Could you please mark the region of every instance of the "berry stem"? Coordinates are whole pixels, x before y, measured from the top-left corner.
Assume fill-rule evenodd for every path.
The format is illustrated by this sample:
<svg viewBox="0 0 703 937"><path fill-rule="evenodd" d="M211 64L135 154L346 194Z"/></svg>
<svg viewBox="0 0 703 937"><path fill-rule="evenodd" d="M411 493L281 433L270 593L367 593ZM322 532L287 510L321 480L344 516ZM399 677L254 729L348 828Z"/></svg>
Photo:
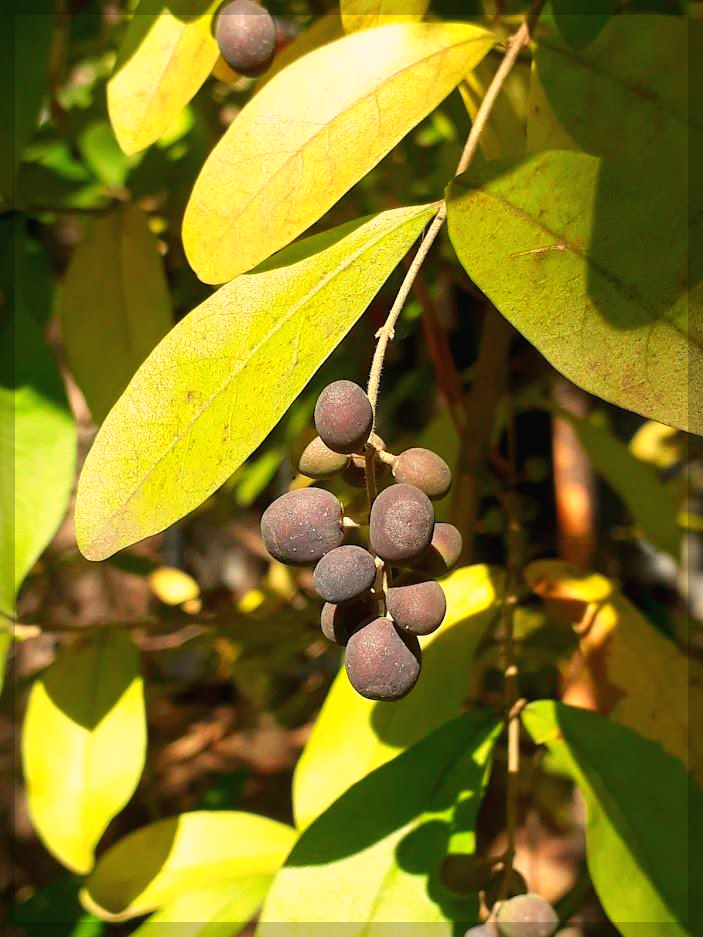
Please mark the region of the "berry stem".
<svg viewBox="0 0 703 937"><path fill-rule="evenodd" d="M420 245L416 254L407 271L393 305L383 326L376 333L377 343L373 358L369 377L367 394L371 402L375 420L382 370L388 345L393 338L396 324L419 271L447 217L447 200L438 202L436 214ZM505 55L486 93L472 126L454 176L466 171L476 154L481 136L499 94L522 49L529 44L533 26L546 0L535 0L524 22L508 42Z"/></svg>

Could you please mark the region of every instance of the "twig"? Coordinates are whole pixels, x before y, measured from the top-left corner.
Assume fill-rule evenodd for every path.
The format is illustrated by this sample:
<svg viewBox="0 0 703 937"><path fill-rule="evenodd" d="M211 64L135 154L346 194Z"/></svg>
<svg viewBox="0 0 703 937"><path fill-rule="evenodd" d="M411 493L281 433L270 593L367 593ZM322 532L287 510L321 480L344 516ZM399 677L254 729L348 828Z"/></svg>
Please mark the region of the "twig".
<svg viewBox="0 0 703 937"><path fill-rule="evenodd" d="M377 343L371 367L367 392L375 414L377 405L382 370L388 345L394 336L396 324L417 275L447 217L447 200L441 200L436 214L409 267L384 325L376 333ZM489 87L477 113L456 170L455 176L465 172L476 154L480 138L499 94L522 49L530 43L531 31L545 0L536 0L526 20L508 42L506 53Z"/></svg>

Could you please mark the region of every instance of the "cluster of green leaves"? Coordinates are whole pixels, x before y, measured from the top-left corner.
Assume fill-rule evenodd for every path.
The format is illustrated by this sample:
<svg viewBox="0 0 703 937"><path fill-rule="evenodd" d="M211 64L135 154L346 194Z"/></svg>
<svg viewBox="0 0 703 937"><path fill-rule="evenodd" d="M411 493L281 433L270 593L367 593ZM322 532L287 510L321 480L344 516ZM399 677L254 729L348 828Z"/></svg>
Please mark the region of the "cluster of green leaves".
<svg viewBox="0 0 703 937"><path fill-rule="evenodd" d="M59 303L67 363L100 429L81 476L76 505L77 540L85 556L98 561L170 525L203 503L257 449L364 312L434 214L453 167L443 155L427 191L399 165L382 212L351 220L344 198L354 186L357 207L370 172L417 126L453 156L459 146L438 107L458 87L472 117L493 77L505 35L498 24L425 20L427 0L342 0L339 11L314 20L255 85L243 88L247 99L214 149L203 106L191 103L219 62L210 24L217 4L141 1L123 36L113 70L97 29L91 83L52 89L53 115L37 126L49 75L53 16L15 16L22 105L14 145L0 164L0 191L17 212L2 219L2 287L16 309L2 353L16 352L15 379L0 389L3 465L0 611L10 620L18 589L65 515L74 473L76 435L58 368L42 334L54 303L54 280L42 241L28 220L60 209L98 209L66 271ZM250 920L262 905L261 935L283 922L302 935L311 922L343 922L360 935L372 924L405 920L433 924L443 935L478 918L477 895L460 901L442 889L438 869L446 853L475 851L476 820L499 732L495 713L481 709L461 714L474 650L498 612L503 586L501 571L473 565L445 580L449 609L445 626L425 642L423 674L412 696L391 708L361 700L338 675L298 765L293 788L295 828L239 811L191 812L138 829L95 858L105 828L130 798L143 772L146 748L144 698L137 651L129 637L113 629L69 643L33 685L22 738L30 815L49 851L84 880L80 900L97 919L119 921L152 914L138 929L146 937L170 922L194 922L194 933L217 937ZM686 103L688 57L700 68L701 25L674 16L617 16L606 1L582 17L568 1L555 2L536 30L531 71L521 64L497 103L481 143L483 155L447 189L449 239L467 274L509 321L562 373L601 398L675 427L702 433L700 271L686 251L700 242L700 212L686 225L688 193L680 164L701 149L701 123ZM597 624L580 643L591 668L616 690L597 716L545 700L525 710L524 728L583 793L588 806L587 853L592 881L607 913L626 937L650 933L694 934L686 903L687 810L700 811L701 794L687 776L686 660L606 580L578 580L568 568L532 566L525 577L535 593L573 613L574 602L597 610ZM651 465L597 423L575 422L577 433L595 468L622 496L645 537L670 555L679 552L674 496ZM203 283L224 285L209 295L189 285L169 295L164 267L159 233L182 218L186 258ZM277 467L280 449L264 455L241 498L254 500ZM342 200L336 224L291 244ZM640 702L655 684L668 703L655 715ZM169 221L155 208L170 185ZM700 752L695 749L687 768L700 779Z"/></svg>

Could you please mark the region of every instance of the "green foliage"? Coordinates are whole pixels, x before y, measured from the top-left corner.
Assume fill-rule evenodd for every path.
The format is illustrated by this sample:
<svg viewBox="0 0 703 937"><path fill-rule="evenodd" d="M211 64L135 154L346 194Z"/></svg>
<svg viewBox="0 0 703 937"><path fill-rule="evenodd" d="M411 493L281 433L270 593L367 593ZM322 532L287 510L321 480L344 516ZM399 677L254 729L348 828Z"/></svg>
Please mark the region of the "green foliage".
<svg viewBox="0 0 703 937"><path fill-rule="evenodd" d="M394 210L314 236L288 249L259 271L236 279L215 293L174 328L148 358L106 420L80 477L76 517L77 535L82 552L97 560L164 528L194 508L219 487L263 439L362 312L433 213L434 205ZM367 270L359 259L373 255L373 266ZM148 410L140 404L149 399Z"/></svg>
<svg viewBox="0 0 703 937"><path fill-rule="evenodd" d="M606 25L619 5L618 0L552 0L552 8L555 22L562 37L572 49L579 50L593 42Z"/></svg>
<svg viewBox="0 0 703 937"><path fill-rule="evenodd" d="M262 937L275 934L283 920L290 935L305 935L313 922L345 924L349 935L363 934L375 923L405 921L437 924L436 934L452 935L452 921L475 922L478 910L476 896L462 901L443 891L439 882L439 868L447 848L452 828L458 824L466 833L466 845L473 851L476 816L499 724L492 712L476 711L452 720L387 764L373 771L339 798L303 833L276 879L266 901L257 933Z"/></svg>
<svg viewBox="0 0 703 937"><path fill-rule="evenodd" d="M288 854L295 840L294 831L288 826L256 815L233 811L195 811L155 822L132 833L112 846L99 860L81 893L83 905L106 920L123 920L133 918L158 908L171 906L172 910L163 913L173 914L173 902L181 896L200 892L204 887L227 883L232 901L231 908L238 916L256 906L265 887L264 879L275 873ZM206 903L214 916L220 913L222 895L221 891L187 899L190 914ZM242 895L237 898L237 887L242 884Z"/></svg>
<svg viewBox="0 0 703 937"><path fill-rule="evenodd" d="M524 723L536 742L546 744L559 769L576 781L586 800L588 815L586 830L589 871L599 897L607 913L625 937L661 934L664 924L668 934L694 935L689 902L689 883L702 880L703 870L700 853L688 849L690 820L703 814L703 793L691 783L680 762L634 732L591 713L547 700L530 704L524 712ZM689 856L689 870L678 860L681 854Z"/></svg>
<svg viewBox="0 0 703 937"><path fill-rule="evenodd" d="M143 769L146 751L146 729L142 682L136 648L127 634L106 629L102 634L79 640L61 650L54 662L33 685L23 726L22 759L30 812L34 826L48 848L67 867L79 873L89 873L94 861L94 849L111 819L125 806L135 789ZM116 763L112 756L116 750L120 755Z"/></svg>

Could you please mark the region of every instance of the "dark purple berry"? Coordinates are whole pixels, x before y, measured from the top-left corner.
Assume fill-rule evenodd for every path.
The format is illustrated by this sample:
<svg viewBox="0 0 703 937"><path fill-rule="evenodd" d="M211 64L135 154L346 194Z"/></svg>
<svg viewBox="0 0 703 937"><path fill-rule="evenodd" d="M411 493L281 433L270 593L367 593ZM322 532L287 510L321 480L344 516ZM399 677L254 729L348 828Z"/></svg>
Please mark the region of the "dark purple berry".
<svg viewBox="0 0 703 937"><path fill-rule="evenodd" d="M377 615L377 602L373 596L366 596L357 601L343 605L327 603L323 606L321 613L321 629L324 635L329 641L345 647L351 635L359 628Z"/></svg>
<svg viewBox="0 0 703 937"><path fill-rule="evenodd" d="M442 499L448 492L451 486L452 480L451 472L446 462L437 455L426 448L412 448L400 453L393 467L393 473L397 482L413 485L421 490L432 500Z"/></svg>
<svg viewBox="0 0 703 937"><path fill-rule="evenodd" d="M376 568L374 557L361 546L345 545L326 553L318 563L314 572L314 582L317 593L326 602L340 604L354 601L370 590L376 577Z"/></svg>
<svg viewBox="0 0 703 937"><path fill-rule="evenodd" d="M375 500L371 509L369 536L372 551L384 560L397 565L402 565L418 559L430 544L434 527L434 512L429 498L416 487L405 484L394 484L382 491Z"/></svg>
<svg viewBox="0 0 703 937"><path fill-rule="evenodd" d="M456 527L447 523L435 524L430 546L417 563L413 563L413 569L434 577L441 577L449 573L456 565L460 558L462 550L462 538Z"/></svg>
<svg viewBox="0 0 703 937"><path fill-rule="evenodd" d="M405 574L397 579L387 591L387 608L397 627L421 636L430 634L440 627L446 613L446 599L441 586L435 580L411 574Z"/></svg>
<svg viewBox="0 0 703 937"><path fill-rule="evenodd" d="M329 448L338 453L349 454L362 451L368 439L373 425L373 412L370 401L362 388L350 381L340 380L327 386L321 393L316 405L314 415L315 424L318 434Z"/></svg>
<svg viewBox="0 0 703 937"><path fill-rule="evenodd" d="M298 471L309 478L318 479L325 479L338 475L346 468L348 460L347 456L331 451L318 436L315 436L307 445L302 452L297 462Z"/></svg>
<svg viewBox="0 0 703 937"><path fill-rule="evenodd" d="M343 538L341 505L334 495L322 489L309 488L289 492L280 497L269 506L262 516L261 531L264 544L271 556L283 563L291 565L303 565L315 563L327 553L342 544Z"/></svg>
<svg viewBox="0 0 703 937"><path fill-rule="evenodd" d="M345 668L351 684L358 693L368 699L390 701L397 700L407 695L414 686L419 676L421 664L421 654L418 639L413 635L399 632L389 618L376 618L352 634L347 645L345 655Z"/></svg>
<svg viewBox="0 0 703 937"><path fill-rule="evenodd" d="M219 8L215 20L215 37L220 53L228 65L235 71L244 76L255 77L265 72L270 66L275 55L277 40L277 31L274 19L266 9L251 0L232 0Z"/></svg>

